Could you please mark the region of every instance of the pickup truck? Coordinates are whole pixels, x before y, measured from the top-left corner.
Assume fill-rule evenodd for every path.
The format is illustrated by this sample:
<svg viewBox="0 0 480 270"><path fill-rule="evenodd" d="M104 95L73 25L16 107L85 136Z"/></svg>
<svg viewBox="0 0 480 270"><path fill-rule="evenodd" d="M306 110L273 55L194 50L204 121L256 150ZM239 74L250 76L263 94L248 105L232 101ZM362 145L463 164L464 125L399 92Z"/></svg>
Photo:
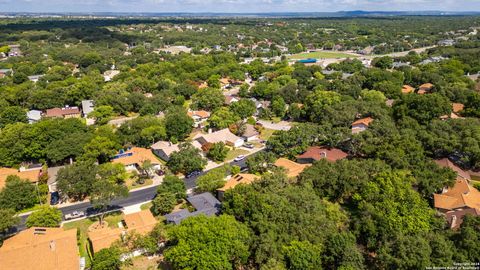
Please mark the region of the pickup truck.
<svg viewBox="0 0 480 270"><path fill-rule="evenodd" d="M64 217L65 220L69 220L78 218L86 216L84 215L86 214L82 211L75 211L70 214L66 214Z"/></svg>

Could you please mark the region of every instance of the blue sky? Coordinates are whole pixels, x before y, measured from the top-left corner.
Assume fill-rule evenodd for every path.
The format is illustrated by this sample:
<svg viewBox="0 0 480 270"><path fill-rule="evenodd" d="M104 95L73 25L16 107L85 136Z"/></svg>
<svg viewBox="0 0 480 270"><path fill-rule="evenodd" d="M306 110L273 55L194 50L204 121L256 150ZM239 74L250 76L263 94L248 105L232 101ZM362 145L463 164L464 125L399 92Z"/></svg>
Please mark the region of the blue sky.
<svg viewBox="0 0 480 270"><path fill-rule="evenodd" d="M254 13L265 12L297 12L354 10L397 11L437 10L450 11L480 11L480 0L0 0L0 12L28 11L33 12L234 12L250 12Z"/></svg>

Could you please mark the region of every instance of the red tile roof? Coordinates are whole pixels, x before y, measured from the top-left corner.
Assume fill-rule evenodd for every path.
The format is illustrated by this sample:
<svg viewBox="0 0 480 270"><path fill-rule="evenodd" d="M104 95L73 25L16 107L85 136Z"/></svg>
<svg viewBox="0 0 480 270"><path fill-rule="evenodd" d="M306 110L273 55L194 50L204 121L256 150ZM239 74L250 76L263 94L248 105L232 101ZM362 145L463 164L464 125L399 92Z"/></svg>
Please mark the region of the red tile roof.
<svg viewBox="0 0 480 270"><path fill-rule="evenodd" d="M47 109L46 112L46 117L64 117L65 115L69 115L80 114L79 108L77 107L66 107L64 108L57 108Z"/></svg>
<svg viewBox="0 0 480 270"><path fill-rule="evenodd" d="M374 119L370 117L365 117L367 118L363 118L356 121L352 123L352 126L356 125L363 124L367 126L369 126L370 123L373 122Z"/></svg>

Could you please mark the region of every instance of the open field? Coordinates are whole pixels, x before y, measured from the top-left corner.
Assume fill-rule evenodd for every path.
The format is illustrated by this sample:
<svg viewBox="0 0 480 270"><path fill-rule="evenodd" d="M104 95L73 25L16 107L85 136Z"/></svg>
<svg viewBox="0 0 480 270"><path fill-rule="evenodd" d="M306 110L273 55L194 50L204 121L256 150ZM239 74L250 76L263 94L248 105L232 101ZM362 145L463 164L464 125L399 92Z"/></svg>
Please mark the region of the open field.
<svg viewBox="0 0 480 270"><path fill-rule="evenodd" d="M336 59L341 58L348 58L348 57L352 58L356 58L357 56L352 54L340 52L319 51L316 52L304 53L295 54L288 57L290 59L303 59L312 58L319 59L332 58Z"/></svg>

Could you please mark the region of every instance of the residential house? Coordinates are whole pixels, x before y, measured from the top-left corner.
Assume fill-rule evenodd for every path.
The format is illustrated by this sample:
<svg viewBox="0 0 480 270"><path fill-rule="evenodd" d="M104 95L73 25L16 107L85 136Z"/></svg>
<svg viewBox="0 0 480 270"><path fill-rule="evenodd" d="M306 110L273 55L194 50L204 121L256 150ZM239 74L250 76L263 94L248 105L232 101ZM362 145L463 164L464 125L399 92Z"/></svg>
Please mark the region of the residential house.
<svg viewBox="0 0 480 270"><path fill-rule="evenodd" d="M42 74L40 75L36 75L28 76L28 79L33 82L36 83L43 77L46 75Z"/></svg>
<svg viewBox="0 0 480 270"><path fill-rule="evenodd" d="M207 192L191 196L186 199L196 210L193 212L189 212L188 209L182 209L182 210L165 215L166 221L168 223L176 224L180 224L182 220L183 220L189 217L198 215L203 214L207 216L212 216L216 215L220 213L221 204L210 192Z"/></svg>
<svg viewBox="0 0 480 270"><path fill-rule="evenodd" d="M244 144L244 140L230 132L231 131L227 128L211 133L207 134L199 134L194 137L194 140L198 141L202 146L206 144L212 144L220 142L222 142L232 147L240 147Z"/></svg>
<svg viewBox="0 0 480 270"><path fill-rule="evenodd" d="M464 107L464 105L460 103L452 103L452 111L450 115L444 115L440 116L440 119L444 120L451 119L462 119L462 117L457 114L462 111L463 111Z"/></svg>
<svg viewBox="0 0 480 270"><path fill-rule="evenodd" d="M89 116L87 115L94 111L94 104L93 100L84 100L80 103L82 104L82 109L83 117L86 118Z"/></svg>
<svg viewBox="0 0 480 270"><path fill-rule="evenodd" d="M229 95L225 97L225 104L228 105L232 104L232 103L240 101L240 98L236 96L230 95Z"/></svg>
<svg viewBox="0 0 480 270"><path fill-rule="evenodd" d="M370 117L366 117L358 120L352 123L352 134L357 134L364 131L368 129L369 125L374 121L374 119Z"/></svg>
<svg viewBox="0 0 480 270"><path fill-rule="evenodd" d="M437 44L440 46L453 46L455 44L455 40L451 39L443 39L445 40L440 40Z"/></svg>
<svg viewBox="0 0 480 270"><path fill-rule="evenodd" d="M444 168L448 168L452 170L457 173L457 176L462 178L465 179L470 180L471 178L469 173L459 167L454 163L447 158L445 158L441 159L435 160L435 163L439 166Z"/></svg>
<svg viewBox="0 0 480 270"><path fill-rule="evenodd" d="M296 177L301 173L302 173L304 169L308 168L311 164L300 164L285 158L279 158L274 164L274 166L279 167L283 167L286 171L287 176L291 178Z"/></svg>
<svg viewBox="0 0 480 270"><path fill-rule="evenodd" d="M41 120L42 116L42 111L36 110L31 110L27 112L28 123L29 122L31 124L35 123Z"/></svg>
<svg viewBox="0 0 480 270"><path fill-rule="evenodd" d="M16 235L5 240L0 250L0 268L4 270L31 270L35 269L50 270L76 270L80 269L80 263L79 252L77 244L77 230L65 230L62 228L47 228L33 227L20 232Z"/></svg>
<svg viewBox="0 0 480 270"><path fill-rule="evenodd" d="M258 140L258 137L260 134L257 130L254 125L248 124L246 124L246 127L242 137L245 141L249 142L253 141Z"/></svg>
<svg viewBox="0 0 480 270"><path fill-rule="evenodd" d="M203 128L204 125L203 125L209 118L211 114L209 112L202 110L198 111L188 111L187 113L194 121L194 127L198 127Z"/></svg>
<svg viewBox="0 0 480 270"><path fill-rule="evenodd" d="M447 219L450 223L451 228L456 228L461 224L463 216L468 213L474 215L478 215L480 211L480 191L470 185L469 181L461 177L457 177L456 181L453 187L445 189L441 194L434 194L434 207L439 211L447 215Z"/></svg>
<svg viewBox="0 0 480 270"><path fill-rule="evenodd" d="M338 160L345 159L348 155L348 154L339 149L319 146L311 146L302 154L297 156L297 162L303 164L313 163L322 159L326 159L327 161L334 162Z"/></svg>
<svg viewBox="0 0 480 270"><path fill-rule="evenodd" d="M104 79L105 82L109 82L110 81L116 76L121 73L120 72L119 70L108 70L106 71L105 71L103 75Z"/></svg>
<svg viewBox="0 0 480 270"><path fill-rule="evenodd" d="M13 45L9 45L9 49L10 49L8 53L9 58L10 57L21 56L22 54L21 50L20 49L20 45L14 44Z"/></svg>
<svg viewBox="0 0 480 270"><path fill-rule="evenodd" d="M21 167L23 168L18 169L8 168L4 168L0 167L0 189L1 189L5 186L7 178L12 175L20 177L22 179L28 180L33 183L35 183L39 181L39 177L41 176L42 172L42 168L34 168L28 169Z"/></svg>
<svg viewBox="0 0 480 270"><path fill-rule="evenodd" d="M0 69L0 79L10 75L14 72L13 71L12 69Z"/></svg>
<svg viewBox="0 0 480 270"><path fill-rule="evenodd" d="M95 253L103 249L108 248L115 242L122 239L124 235L128 233L133 232L143 235L145 235L152 231L158 222L149 210L144 210L142 211L124 215L122 220L126 227L121 227L111 228L107 226L97 229L90 230L88 233L88 237L90 240L94 253Z"/></svg>
<svg viewBox="0 0 480 270"><path fill-rule="evenodd" d="M430 93L434 86L434 85L430 83L426 83L421 85L420 85L418 89L417 94L425 94Z"/></svg>
<svg viewBox="0 0 480 270"><path fill-rule="evenodd" d="M221 188L217 189L217 196L220 201L222 201L224 197L224 193L228 190L233 188L240 184L244 184L246 185L250 184L254 181L259 179L260 177L256 175L252 174L237 174L228 179L224 186Z"/></svg>
<svg viewBox="0 0 480 270"><path fill-rule="evenodd" d="M139 169L146 160L150 161L153 166L153 170L159 170L161 167L161 163L158 159L152 152L150 149L142 148L138 147L134 147L125 151L121 151L116 155L112 159L112 163L118 163L124 165L127 171L134 171Z"/></svg>
<svg viewBox="0 0 480 270"><path fill-rule="evenodd" d="M172 144L171 142L167 141L159 141L157 142L151 146L152 151L163 160L167 162L170 158L170 155L174 152L178 152L179 150L178 144Z"/></svg>
<svg viewBox="0 0 480 270"><path fill-rule="evenodd" d="M161 48L157 51L159 52L163 52L168 53L173 55L177 55L181 53L191 53L192 49L186 46L166 46L168 47Z"/></svg>
<svg viewBox="0 0 480 270"><path fill-rule="evenodd" d="M62 108L57 108L47 109L45 115L45 117L49 117L64 118L64 119L71 118L79 118L82 116L78 107L69 107L67 106Z"/></svg>
<svg viewBox="0 0 480 270"><path fill-rule="evenodd" d="M404 94L406 94L413 93L415 90L415 88L409 85L403 85L401 92Z"/></svg>

